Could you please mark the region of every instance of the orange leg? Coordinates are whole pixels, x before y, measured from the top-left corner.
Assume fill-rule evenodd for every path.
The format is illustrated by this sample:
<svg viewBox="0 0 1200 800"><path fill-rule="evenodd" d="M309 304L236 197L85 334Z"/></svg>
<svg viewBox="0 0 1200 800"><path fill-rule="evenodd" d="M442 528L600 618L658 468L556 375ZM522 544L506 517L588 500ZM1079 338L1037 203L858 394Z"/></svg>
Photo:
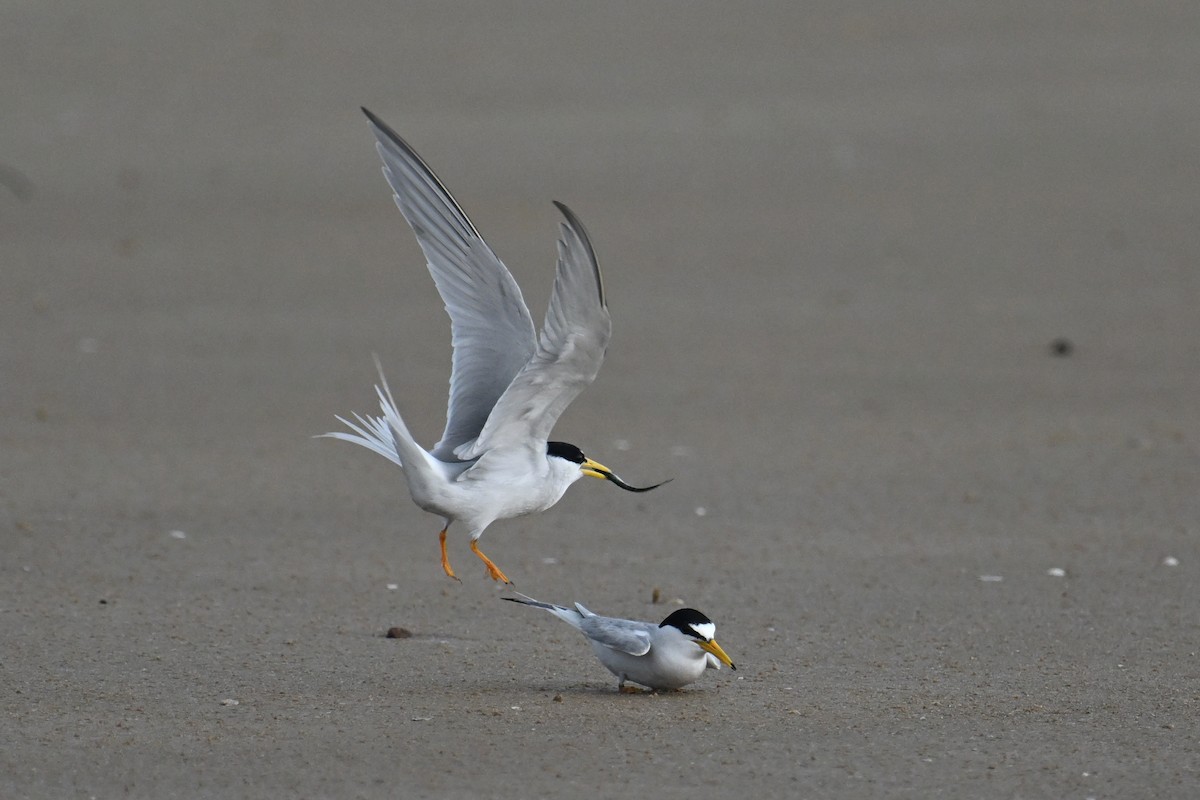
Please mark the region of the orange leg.
<svg viewBox="0 0 1200 800"><path fill-rule="evenodd" d="M494 580L503 582L511 585L512 583L507 577L479 548L477 544L477 540L472 539L470 545L472 550L485 564L490 577Z"/></svg>
<svg viewBox="0 0 1200 800"><path fill-rule="evenodd" d="M461 581L455 574L452 569L449 562L446 547L446 541L448 526L440 531L439 535L441 550L441 565L446 575L453 579Z"/></svg>

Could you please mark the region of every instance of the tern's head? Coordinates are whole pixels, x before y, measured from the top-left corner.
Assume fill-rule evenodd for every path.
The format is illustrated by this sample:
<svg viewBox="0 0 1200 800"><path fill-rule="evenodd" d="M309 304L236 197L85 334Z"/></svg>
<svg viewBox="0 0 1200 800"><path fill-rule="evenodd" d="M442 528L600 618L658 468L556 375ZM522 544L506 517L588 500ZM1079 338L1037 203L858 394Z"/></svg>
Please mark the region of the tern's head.
<svg viewBox="0 0 1200 800"><path fill-rule="evenodd" d="M694 641L697 646L731 668L736 670L736 667L729 657L715 640L715 625L710 619L700 612L691 608L685 608L674 611L660 623L659 628L673 628Z"/></svg>
<svg viewBox="0 0 1200 800"><path fill-rule="evenodd" d="M627 483L605 466L586 457L578 447L569 443L550 440L547 444L547 456L552 462L556 459L560 459L575 465L581 474L610 481L622 489L633 492L647 492L669 481L666 481L646 487L636 487Z"/></svg>

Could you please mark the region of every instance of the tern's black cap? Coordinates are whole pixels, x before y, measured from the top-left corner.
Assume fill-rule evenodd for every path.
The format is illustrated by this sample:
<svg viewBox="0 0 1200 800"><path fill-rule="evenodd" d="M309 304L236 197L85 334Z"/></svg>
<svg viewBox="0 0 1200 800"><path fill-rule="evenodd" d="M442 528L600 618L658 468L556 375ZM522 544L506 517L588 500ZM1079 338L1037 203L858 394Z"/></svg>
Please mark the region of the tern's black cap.
<svg viewBox="0 0 1200 800"><path fill-rule="evenodd" d="M547 455L560 458L578 464L583 464L586 458L583 452L576 446L569 443L557 441L547 441Z"/></svg>
<svg viewBox="0 0 1200 800"><path fill-rule="evenodd" d="M709 618L697 610L690 608L685 608L674 611L660 623L659 627L673 627L685 634L697 638L705 638L698 633L695 626L714 625Z"/></svg>

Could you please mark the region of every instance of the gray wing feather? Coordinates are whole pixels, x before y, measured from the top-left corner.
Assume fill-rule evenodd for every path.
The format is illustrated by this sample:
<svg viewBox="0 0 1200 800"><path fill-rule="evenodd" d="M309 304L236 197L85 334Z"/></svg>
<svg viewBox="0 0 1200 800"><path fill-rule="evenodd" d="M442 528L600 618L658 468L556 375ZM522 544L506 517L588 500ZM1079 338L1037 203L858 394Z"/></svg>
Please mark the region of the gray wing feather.
<svg viewBox="0 0 1200 800"><path fill-rule="evenodd" d="M649 652L651 645L651 626L647 623L592 615L584 617L579 624L580 630L590 639L618 651L635 656L642 656Z"/></svg>
<svg viewBox="0 0 1200 800"><path fill-rule="evenodd" d="M477 440L458 449L455 454L462 459L474 458L494 447L547 440L554 425L565 409L595 377L603 361L611 333L611 320L606 304L599 265L588 236L581 222L565 205L555 202L565 219L560 231L556 277L549 307L535 350L500 398Z"/></svg>
<svg viewBox="0 0 1200 800"><path fill-rule="evenodd" d="M416 235L451 320L453 353L446 427L432 454L442 460L454 460L453 450L478 437L498 400L534 353L537 346L532 319L515 279L482 238L453 197L413 148L373 114L363 108L373 127L385 177L393 191L396 204Z"/></svg>

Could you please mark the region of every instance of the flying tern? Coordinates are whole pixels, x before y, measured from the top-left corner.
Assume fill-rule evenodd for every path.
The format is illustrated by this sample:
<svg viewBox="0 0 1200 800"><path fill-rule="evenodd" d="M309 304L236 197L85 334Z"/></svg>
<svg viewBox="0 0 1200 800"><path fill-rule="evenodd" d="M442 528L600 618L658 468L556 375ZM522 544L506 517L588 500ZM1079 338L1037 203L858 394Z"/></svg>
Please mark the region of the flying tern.
<svg viewBox="0 0 1200 800"><path fill-rule="evenodd" d="M538 334L518 284L435 174L408 143L365 107L376 139L384 175L393 192L395 203L415 234L450 318L453 350L447 420L440 440L429 451L418 445L402 418L377 360L380 416L354 414L354 421L336 417L351 430L323 434L366 447L402 467L414 503L445 520L439 534L442 570L455 579L446 551L447 529L456 521L469 531L471 550L483 561L491 578L508 583L512 581L478 548L478 539L492 522L545 510L557 503L571 483L585 475L610 481L624 490L643 493L663 484L636 488L571 444L548 439L553 426L570 403L596 377L612 333L598 261L587 232L575 214L561 202L554 203L563 216L557 246L557 268L549 309Z"/></svg>

